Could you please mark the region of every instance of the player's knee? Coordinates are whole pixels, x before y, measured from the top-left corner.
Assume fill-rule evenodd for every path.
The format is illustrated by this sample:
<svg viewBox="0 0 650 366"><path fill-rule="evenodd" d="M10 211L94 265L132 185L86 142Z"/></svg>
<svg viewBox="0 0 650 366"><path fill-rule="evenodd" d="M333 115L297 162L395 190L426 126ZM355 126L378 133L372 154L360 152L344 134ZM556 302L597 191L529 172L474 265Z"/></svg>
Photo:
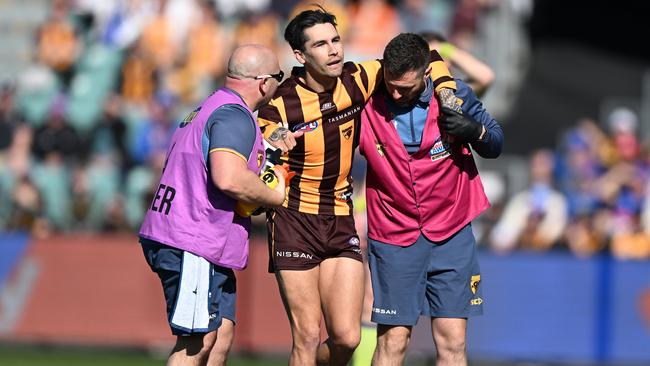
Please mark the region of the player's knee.
<svg viewBox="0 0 650 366"><path fill-rule="evenodd" d="M438 353L441 358L455 358L462 357L466 352L466 342L464 338L460 337L450 338L444 340L444 342L437 342L436 347Z"/></svg>
<svg viewBox="0 0 650 366"><path fill-rule="evenodd" d="M294 331L294 345L300 348L312 350L316 350L320 344L320 326L308 326L299 328Z"/></svg>
<svg viewBox="0 0 650 366"><path fill-rule="evenodd" d="M332 342L335 346L339 348L348 350L353 351L356 349L360 342L360 330L352 330L342 334L336 335L332 338Z"/></svg>
<svg viewBox="0 0 650 366"><path fill-rule="evenodd" d="M386 332L379 337L377 347L381 348L382 352L393 355L400 355L405 353L408 345L409 339L409 335L408 331L398 328L394 328Z"/></svg>

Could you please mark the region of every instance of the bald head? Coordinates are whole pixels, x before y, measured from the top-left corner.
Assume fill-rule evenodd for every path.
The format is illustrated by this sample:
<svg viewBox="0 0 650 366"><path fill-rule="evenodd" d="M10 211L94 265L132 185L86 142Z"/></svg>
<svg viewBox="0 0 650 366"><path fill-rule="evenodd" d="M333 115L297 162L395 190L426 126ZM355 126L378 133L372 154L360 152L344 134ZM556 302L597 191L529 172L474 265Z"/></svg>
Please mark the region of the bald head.
<svg viewBox="0 0 650 366"><path fill-rule="evenodd" d="M250 44L237 47L233 52L228 63L228 75L238 78L242 77L247 78L254 77L258 75L270 74L277 73L279 69L279 64L276 55L266 46Z"/></svg>
<svg viewBox="0 0 650 366"><path fill-rule="evenodd" d="M277 88L282 75L276 55L266 46L250 44L237 47L232 53L228 63L228 71L225 86L239 93L247 104L253 111L270 101Z"/></svg>

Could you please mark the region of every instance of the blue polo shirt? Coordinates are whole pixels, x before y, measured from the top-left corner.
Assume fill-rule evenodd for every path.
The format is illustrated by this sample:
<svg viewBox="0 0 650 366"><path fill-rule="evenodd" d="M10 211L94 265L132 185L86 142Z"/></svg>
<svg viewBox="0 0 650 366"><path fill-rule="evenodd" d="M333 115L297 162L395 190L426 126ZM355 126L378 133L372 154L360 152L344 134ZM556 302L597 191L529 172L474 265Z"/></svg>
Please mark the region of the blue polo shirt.
<svg viewBox="0 0 650 366"><path fill-rule="evenodd" d="M429 108L429 103L432 97L433 91L433 82L427 77L425 88L413 105L409 106L399 106L389 97L386 98L389 111L393 117L393 123L408 153L412 154L418 151L421 143L423 131Z"/></svg>

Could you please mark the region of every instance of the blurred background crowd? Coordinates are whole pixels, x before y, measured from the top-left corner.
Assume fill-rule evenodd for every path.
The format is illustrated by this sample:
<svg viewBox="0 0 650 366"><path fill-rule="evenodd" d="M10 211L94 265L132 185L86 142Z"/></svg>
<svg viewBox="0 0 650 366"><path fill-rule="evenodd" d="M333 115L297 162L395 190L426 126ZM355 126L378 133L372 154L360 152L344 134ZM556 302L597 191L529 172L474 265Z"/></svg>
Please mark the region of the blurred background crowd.
<svg viewBox="0 0 650 366"><path fill-rule="evenodd" d="M546 125L539 123L540 113L525 109L527 83L541 74L533 61L545 56L535 47L535 32L544 34L545 22L533 20L532 14L549 10L531 0L339 0L318 1L240 0L2 0L0 6L2 29L0 107L0 231L26 230L41 238L57 232L137 231L159 176L170 137L179 120L207 95L222 84L226 60L233 47L246 43L260 43L275 49L286 73L296 64L291 51L281 37L288 18L315 2L336 14L348 61L379 58L386 43L397 33L433 31L442 34L456 47L470 51L493 68L497 77L484 99L487 109L505 126L505 155L495 161L479 161L483 182L493 207L474 224L481 245L502 253L519 249L542 251L553 249L567 250L582 258L606 251L621 259L650 259L650 146L640 104L610 97L627 93L612 82L609 93L601 93L597 106L565 116ZM556 102L580 106L580 98L565 98L558 87L548 96L537 96L537 104ZM577 67L559 52L550 58L560 61L550 74ZM641 85L632 92L634 100L643 99ZM534 132L540 128L549 137Z"/></svg>

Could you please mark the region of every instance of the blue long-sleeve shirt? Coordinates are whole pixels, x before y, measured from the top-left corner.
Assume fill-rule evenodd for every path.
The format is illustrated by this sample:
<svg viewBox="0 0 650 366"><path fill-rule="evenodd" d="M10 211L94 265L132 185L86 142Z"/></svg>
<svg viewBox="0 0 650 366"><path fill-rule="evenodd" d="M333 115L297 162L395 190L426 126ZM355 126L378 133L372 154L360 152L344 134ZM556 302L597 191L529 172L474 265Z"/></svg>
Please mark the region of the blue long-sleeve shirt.
<svg viewBox="0 0 650 366"><path fill-rule="evenodd" d="M463 101L461 108L464 114L470 116L475 120L485 126L486 132L482 140L470 143L472 147L482 158L497 158L501 152L504 138L501 126L486 110L471 88L460 79L456 79L458 89L454 94ZM405 108L397 105L388 98L388 109L392 113L396 129L408 153L415 153L420 146L430 100L433 92L433 84L428 80L425 89L413 106Z"/></svg>

